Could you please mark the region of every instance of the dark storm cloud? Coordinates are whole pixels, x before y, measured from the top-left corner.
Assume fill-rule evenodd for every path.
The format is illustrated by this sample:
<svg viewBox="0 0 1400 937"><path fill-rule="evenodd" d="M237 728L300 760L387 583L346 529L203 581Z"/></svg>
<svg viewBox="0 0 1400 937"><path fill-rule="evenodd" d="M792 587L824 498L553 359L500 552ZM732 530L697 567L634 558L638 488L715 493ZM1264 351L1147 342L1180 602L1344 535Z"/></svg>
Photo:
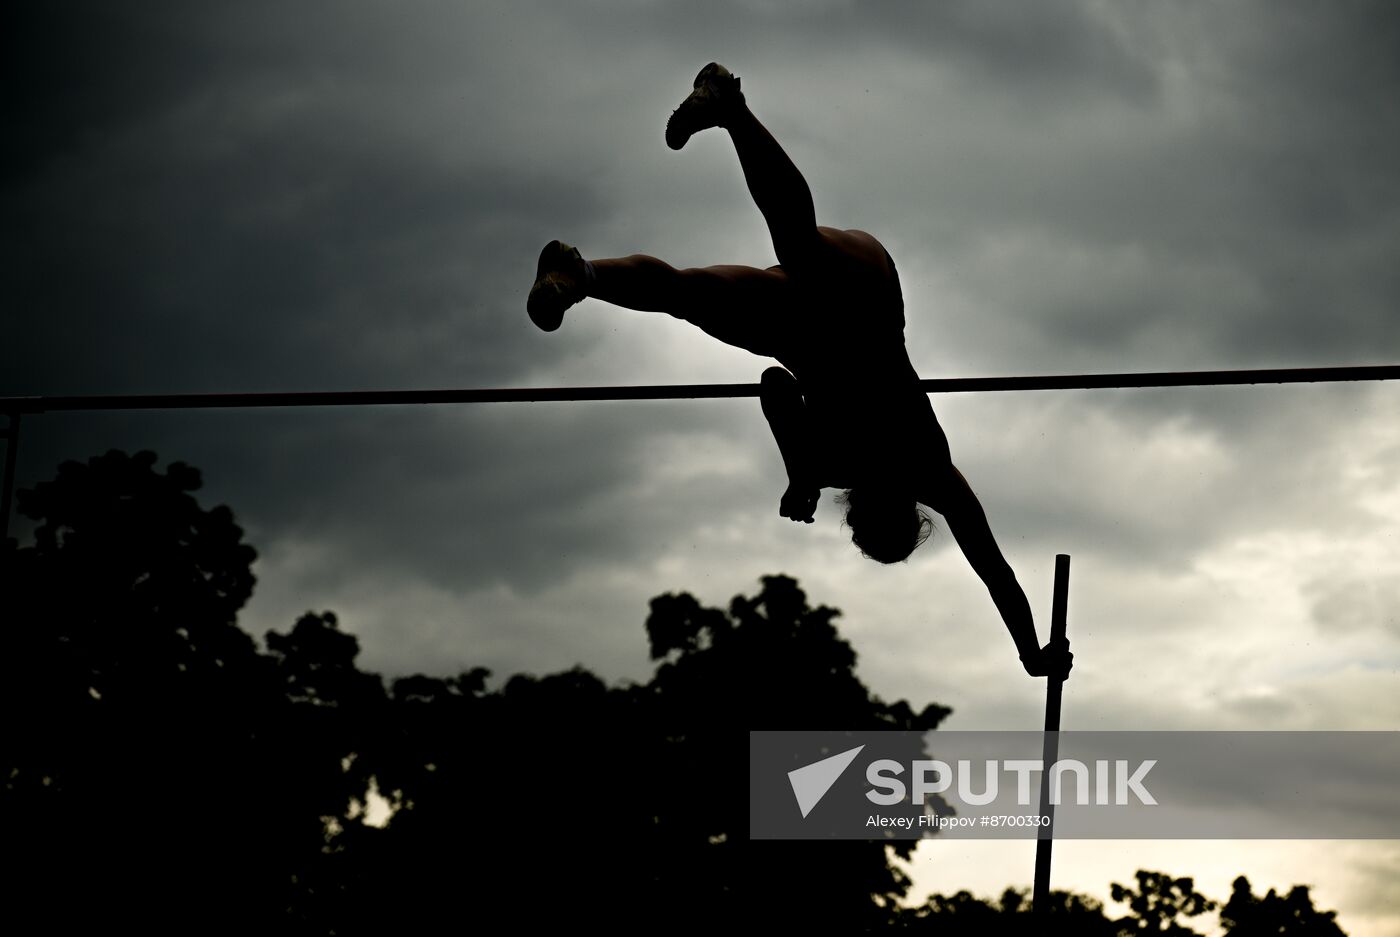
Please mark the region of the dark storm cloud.
<svg viewBox="0 0 1400 937"><path fill-rule="evenodd" d="M910 0L874 4L851 0L793 5L734 0L700 5L645 4L627 12L640 33L653 32L690 45L735 50L735 62L747 57L746 69L772 73L801 59L809 91L821 97L824 85L869 86L870 74L850 68L876 48L883 54L951 65L970 86L994 94L1013 94L1027 102L1074 95L1142 97L1153 90L1157 79L1149 63L1133 56L1112 20L1096 13L1092 5L1077 3L1023 3L1016 0L959 0L932 4ZM934 119L933 112L914 110L909 119ZM592 13L578 19L580 30L587 32Z"/></svg>
<svg viewBox="0 0 1400 937"><path fill-rule="evenodd" d="M716 414L675 404L506 405L462 411L445 408L382 408L343 410L142 413L126 415L50 415L27 422L23 463L30 477L49 477L60 459L114 447L153 449L167 461L183 460L205 469L201 503L232 505L255 547L279 538L327 545L331 559L303 583L309 596L323 594L371 567L381 576L411 578L447 590L471 590L497 582L528 593L569 576L580 567L618 562L683 546L676 542L698 513L715 523L754 504L719 476L688 479L681 493L646 486L649 446L706 429ZM749 495L777 497L768 487L755 486Z"/></svg>
<svg viewBox="0 0 1400 937"><path fill-rule="evenodd" d="M963 374L1385 361L1400 338L1400 208L1394 4L823 3L806 6L730 4L392 6L387 4L41 5L15 15L5 67L14 128L4 158L5 303L18 313L0 352L0 382L8 393L305 389L522 384L582 373L585 381L627 383L648 367L674 380L707 380L707 365L691 368L683 326L646 333L676 338L664 362L642 357L631 329L567 328L548 338L531 331L519 308L542 241L567 234L633 250L682 246L702 262L746 260L734 246L763 236L729 151L713 139L675 156L660 143L665 114L705 60L728 60L810 177L822 222L867 227L894 247L910 301L910 341L919 367ZM657 434L750 433L754 421L719 408L410 414L394 412L43 418L27 423L23 467L34 481L59 458L139 445L204 466L212 495L229 502L264 541L322 539L341 565L314 574L351 577L359 563L465 589L497 577L525 591L593 564L649 558L704 520L766 499L711 477L661 497L643 452ZM974 464L1002 532L1050 549L1075 540L1177 568L1230 531L1311 510L1307 485L1337 467L1324 459L1350 398L1172 394L1076 396L1010 442L960 426L952 444ZM1170 476L1153 472L1154 444L1174 433L1216 445L1224 455L1183 512ZM1075 469L1074 457L1109 443L1093 477ZM1164 499L1125 507L1136 489L1150 485ZM1042 482L1036 464L1063 466Z"/></svg>
<svg viewBox="0 0 1400 937"><path fill-rule="evenodd" d="M1358 444L1367 434L1360 415L1387 411L1400 396L1394 390L1347 387L1262 387L1123 392L1106 400L1092 393L1065 395L1054 402L992 405L952 402L943 409L957 460L977 479L999 530L1019 547L1030 543L1039 554L1100 550L1124 566L1180 575L1194 568L1203 549L1243 536L1287 535L1300 527L1333 530L1340 543L1349 531L1368 530L1376 516L1351 499L1356 493L1345 480L1368 454ZM1035 417L1016 419L1005 415L1023 407Z"/></svg>
<svg viewBox="0 0 1400 937"><path fill-rule="evenodd" d="M496 258L532 258L545 223L566 225L601 212L587 180L564 180L490 144L448 152L463 135L493 136L490 121L466 129L443 126L397 89L431 78L406 57L445 45L425 19L394 19L384 8L331 5L314 17L304 8L122 6L96 4L26 10L11 36L15 129L7 151L4 197L8 305L25 311L3 357L6 390L20 392L144 391L366 386L501 381L554 350L523 349L518 316L521 272ZM482 35L470 28L455 30L453 56L473 57ZM469 101L451 116L466 124L476 114ZM480 75L460 96L476 94L491 78ZM387 27L376 45L375 20Z"/></svg>
<svg viewBox="0 0 1400 937"><path fill-rule="evenodd" d="M6 208L19 241L11 298L41 318L13 347L42 348L55 333L77 357L69 366L31 354L4 363L11 381L33 390L31 363L43 362L45 387L67 389L260 386L340 386L395 382L411 369L438 382L466 372L496 382L559 353L554 345L524 348L501 300L521 290L496 258L530 257L542 230L578 230L607 213L589 178L513 146L530 113L512 115L503 93L529 93L528 69L508 66L500 13L489 8L438 24L373 6L207 9L141 6L118 14L103 6L47 8L48 23L20 24L13 67L22 97ZM1351 5L1327 18L1235 8L1202 22L1199 6L1164 12L1073 4L956 3L931 5L827 4L797 17L766 6L629 10L634 31L726 45L740 22L751 36L781 36L780 56L753 67L780 72L799 46L811 63L838 62L880 43L916 71L932 62L998 121L1038 108L1018 146L975 152L981 166L932 164L924 186L878 214L894 233L935 217L945 232L919 247L937 258L957 258L991 239L1055 232L999 261L968 259L968 286L1018 319L1038 357L1059 344L1084 359L1134 348L1137 359L1185 334L1179 353L1246 361L1352 354L1393 321L1395 217L1396 120L1382 103L1394 76L1395 15L1387 5ZM472 62L458 118L475 117L477 139L460 155L428 131L454 66ZM1177 59L1194 68L1206 98L1221 102L1195 125L1175 123L1164 102L1166 65ZM571 8L553 16L562 61L583 56L611 27ZM829 70L816 69L807 87L837 105L852 88ZM1104 272L1102 288L1043 288ZM926 99L930 137L946 132L947 119ZM1103 121L1078 130L1075 114L1103 108ZM586 136L573 142L584 152L602 145Z"/></svg>
<svg viewBox="0 0 1400 937"><path fill-rule="evenodd" d="M257 11L136 9L114 18L103 11L47 8L51 22L26 24L28 53L16 64L29 95L5 183L8 300L26 312L4 352L4 390L17 393L147 392L509 384L581 343L541 343L520 309L542 228L578 228L607 215L589 181L501 140L538 131L489 94L509 80L479 60L502 55L467 18L436 33L430 20L396 20L380 8L344 8L408 29L414 43L352 15L286 19ZM589 565L657 551L696 508L720 499L692 482L685 498L638 498L644 449L651 411L636 404L581 415L550 408L485 410L457 416L399 411L53 416L27 425L21 481L46 477L59 460L113 448L144 448L206 468L206 501L228 501L261 545L288 539L331 544L331 563L308 573L308 596L368 566L461 591L498 581L528 591ZM712 412L668 408L660 432L685 433L715 422ZM471 62L466 82L438 74L460 60ZM72 70L54 64L44 51L61 45ZM442 129L439 104L465 127Z"/></svg>
<svg viewBox="0 0 1400 937"><path fill-rule="evenodd" d="M390 167L372 153L357 159L334 154L335 145L313 132L243 160L199 165L185 154L167 163L136 154L73 189L43 193L14 212L27 235L13 252L12 301L30 311L11 351L30 350L6 364L11 389L54 392L202 390L357 386L448 381L467 372L486 382L501 382L525 363L521 348L507 338L519 323L501 316L502 296L522 292L495 270L471 269L468 263L513 242L518 252L533 252L510 222L544 206L550 186L493 171L489 185L439 173L402 159ZM494 213L493 231L479 230L481 212Z"/></svg>
<svg viewBox="0 0 1400 937"><path fill-rule="evenodd" d="M642 452L659 431L685 435L709 422L709 415L686 414L660 404L576 410L548 406L415 416L388 413L318 424L309 432L285 442L260 479L239 481L250 500L261 490L284 489L279 498L262 508L277 519L277 534L309 541L323 540L335 544L338 576L368 565L389 576L411 576L447 590L467 590L498 582L527 593L559 580L583 566L620 563L663 550L696 510L722 514L731 509L719 480L687 484L684 498L638 490L646 474ZM350 472L329 470L324 463L335 456ZM368 431L383 444L367 445L361 434Z"/></svg>
<svg viewBox="0 0 1400 937"><path fill-rule="evenodd" d="M1032 76L1008 66L997 70L1012 95L978 87L970 72L913 63L927 72L932 119L906 132L898 150L869 156L881 169L842 198L882 221L903 243L907 268L926 258L975 299L980 320L1016 322L1023 337L980 348L978 331L953 337L999 370L1074 369L1111 356L1135 368L1200 366L1219 363L1339 363L1372 357L1380 336L1384 347L1400 339L1394 308L1400 288L1394 246L1400 236L1400 122L1395 107L1397 10L1392 4L1343 4L1326 8L1271 4L1122 6L1088 7L1106 41L1152 80L1137 83L1143 92L1118 97L1076 90L1065 69L1047 68ZM1054 42L1057 50L1107 87L1120 87L1075 42ZM881 117L867 126L898 127L910 100L872 103ZM1020 5L1065 24L1076 19L1065 4ZM1038 27L1023 19L1028 41Z"/></svg>
<svg viewBox="0 0 1400 937"><path fill-rule="evenodd" d="M1134 54L1110 17L1084 3L1022 3L1015 0L960 0L931 6L912 1L874 6L855 3L847 7L851 31L869 40L901 43L907 53L946 61L959 71L969 87L995 88L994 94L1011 94L1028 107L1045 106L1047 99L1110 96L1140 101L1155 92L1158 78L1150 62Z"/></svg>
<svg viewBox="0 0 1400 937"><path fill-rule="evenodd" d="M120 6L96 3L14 3L7 8L3 68L6 109L11 128L2 163L7 183L34 176L57 158L117 132L146 117L157 115L206 81L219 62L208 42L182 41L181 31L200 18L187 4L161 3Z"/></svg>

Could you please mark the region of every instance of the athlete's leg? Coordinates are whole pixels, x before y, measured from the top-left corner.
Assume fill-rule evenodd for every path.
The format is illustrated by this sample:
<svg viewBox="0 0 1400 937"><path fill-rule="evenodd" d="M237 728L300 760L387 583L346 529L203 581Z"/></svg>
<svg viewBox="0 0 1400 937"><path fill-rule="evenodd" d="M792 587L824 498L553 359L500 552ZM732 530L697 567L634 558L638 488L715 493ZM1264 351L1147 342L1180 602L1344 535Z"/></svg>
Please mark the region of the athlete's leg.
<svg viewBox="0 0 1400 937"><path fill-rule="evenodd" d="M647 254L633 256L592 261L594 277L587 287L587 296L634 310L665 313L690 322L721 341L766 357L778 355L783 350L787 319L792 305L788 277L780 268L761 269L734 264L680 269Z"/></svg>
<svg viewBox="0 0 1400 937"><path fill-rule="evenodd" d="M667 124L667 143L679 150L694 132L719 125L728 131L735 146L750 193L766 221L779 263L793 272L813 263L820 244L811 194L807 182L773 136L751 112L740 89L740 80L716 63L709 64L697 76L692 93L673 114Z"/></svg>
<svg viewBox="0 0 1400 937"><path fill-rule="evenodd" d="M678 269L654 257L639 255L585 262L576 249L555 241L544 247L527 305L532 321L548 332L560 327L564 311L587 296L630 309L665 313L690 322L722 341L764 356L779 356L785 346L787 320L794 305L791 286L785 272L779 268L762 269L733 265Z"/></svg>
<svg viewBox="0 0 1400 937"><path fill-rule="evenodd" d="M750 194L766 222L778 262L791 270L800 271L818 261L820 242L811 192L805 179L787 154L768 130L741 100L725 127L733 141Z"/></svg>
<svg viewBox="0 0 1400 937"><path fill-rule="evenodd" d="M807 407L796 379L788 370L771 366L763 372L760 385L761 406L782 456L789 480L788 487L780 502L780 514L793 520L811 523L821 486L812 448L814 435Z"/></svg>
<svg viewBox="0 0 1400 937"><path fill-rule="evenodd" d="M833 287L847 292L831 305L846 309L869 308L873 298L880 307L903 308L893 264L882 245L867 233L817 226L810 187L787 153L749 108L740 89L740 80L713 62L697 75L692 93L673 114L667 126L667 143L679 150L694 133L709 127L722 127L731 135L750 193L767 224L778 261L794 277L816 287L818 295L810 297L814 313L824 299L836 299Z"/></svg>

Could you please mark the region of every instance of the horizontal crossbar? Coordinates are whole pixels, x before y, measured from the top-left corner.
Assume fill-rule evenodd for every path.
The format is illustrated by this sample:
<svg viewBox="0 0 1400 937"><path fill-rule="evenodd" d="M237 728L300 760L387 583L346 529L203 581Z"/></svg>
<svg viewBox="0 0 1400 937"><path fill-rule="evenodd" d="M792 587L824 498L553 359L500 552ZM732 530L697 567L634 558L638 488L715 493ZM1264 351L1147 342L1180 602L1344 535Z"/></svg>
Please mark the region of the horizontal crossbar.
<svg viewBox="0 0 1400 937"><path fill-rule="evenodd" d="M731 383L533 388L490 388L370 391L43 396L0 396L0 413L34 413L57 411L354 406L432 404L734 398L759 396L759 383ZM926 379L920 385L927 393L968 393L1087 389L1103 389L1400 380L1400 365L1377 366L1153 372Z"/></svg>

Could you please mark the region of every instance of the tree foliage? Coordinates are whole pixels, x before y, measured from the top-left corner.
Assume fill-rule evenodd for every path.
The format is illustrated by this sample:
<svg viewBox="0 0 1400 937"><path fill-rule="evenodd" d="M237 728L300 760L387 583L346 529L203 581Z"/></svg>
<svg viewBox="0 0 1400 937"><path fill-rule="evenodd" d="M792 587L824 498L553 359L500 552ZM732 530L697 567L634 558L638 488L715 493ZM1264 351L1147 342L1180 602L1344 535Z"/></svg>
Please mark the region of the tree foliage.
<svg viewBox="0 0 1400 937"><path fill-rule="evenodd" d="M1048 918L1031 914L1028 892L1009 888L996 900L980 899L963 890L951 896L933 895L921 906L902 909L895 923L904 930L954 937L989 934L1068 935L1075 937L1135 937L1146 934L1167 934L1185 937L1202 933L1182 924L1178 918L1196 918L1220 907L1218 903L1196 891L1193 878L1140 869L1136 874L1136 887L1115 883L1109 888L1114 901L1128 905L1129 914L1110 919L1103 904L1090 897L1067 892L1051 892ZM1234 881L1232 897L1220 910L1220 923L1228 937L1346 937L1335 922L1336 912L1315 910L1307 886L1294 886L1285 898L1271 890L1264 898L1255 897L1243 875Z"/></svg>
<svg viewBox="0 0 1400 937"><path fill-rule="evenodd" d="M1294 885L1286 896L1280 896L1271 888L1263 898L1254 895L1247 879L1242 875L1234 880L1231 896L1221 910L1220 919L1232 937L1295 937L1302 934L1311 937L1343 937L1344 933L1335 922L1336 913L1332 911L1320 911L1314 907L1309 887L1304 885Z"/></svg>
<svg viewBox="0 0 1400 937"><path fill-rule="evenodd" d="M1195 917L1215 909L1217 903L1195 891L1193 878L1189 877L1175 878L1164 873L1139 870L1136 874L1137 889L1117 883L1111 885L1110 893L1114 901L1128 904L1133 913L1132 934L1161 934L1173 937L1184 937L1198 933L1176 920L1180 917Z"/></svg>
<svg viewBox="0 0 1400 937"><path fill-rule="evenodd" d="M879 699L856 675L856 653L837 631L838 610L813 605L791 577L765 576L757 593L711 609L684 592L654 598L645 626L655 670L646 682L609 685L582 667L546 676L515 675L493 688L487 670L386 680L357 666L358 644L330 612L308 613L260 645L236 623L253 587L254 554L228 508L198 506L199 472L178 462L158 471L153 453L115 453L62 465L55 479L19 493L19 510L34 522L33 543L0 546L7 644L0 661L0 854L11 913L54 932L233 933L341 934L412 933L434 928L536 930L603 926L618 933L708 932L740 922L848 934L898 927L944 934L1006 932L1030 919L1025 893L1010 889L992 903L963 892L906 909L907 880L881 842L749 842L746 739L752 729L934 729L950 710ZM1113 886L1134 914L1111 922L1093 898L1056 892L1054 916L1080 934L1193 933L1175 922L1213 907L1185 880L1143 871L1136 890ZM1255 898L1242 877L1221 915L1234 934L1339 934L1332 912L1315 912L1306 888ZM365 823L368 790L387 797L393 818L384 826Z"/></svg>

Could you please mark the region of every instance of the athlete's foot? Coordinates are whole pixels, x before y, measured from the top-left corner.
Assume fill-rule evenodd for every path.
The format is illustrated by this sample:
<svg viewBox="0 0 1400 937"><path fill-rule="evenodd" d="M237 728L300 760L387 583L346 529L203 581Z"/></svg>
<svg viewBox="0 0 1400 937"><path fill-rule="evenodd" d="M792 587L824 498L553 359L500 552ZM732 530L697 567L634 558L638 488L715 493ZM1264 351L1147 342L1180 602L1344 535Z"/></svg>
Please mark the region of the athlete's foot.
<svg viewBox="0 0 1400 937"><path fill-rule="evenodd" d="M740 80L718 63L710 63L702 69L695 79L693 91L672 114L667 123L665 136L668 146L675 150L681 149L695 132L711 127L722 126L734 109L743 105L744 97L740 89Z"/></svg>
<svg viewBox="0 0 1400 937"><path fill-rule="evenodd" d="M577 249L556 240L546 245L540 255L537 267L537 276L527 299L527 311L534 324L544 331L554 331L560 327L564 311L584 298L587 279L587 267Z"/></svg>

